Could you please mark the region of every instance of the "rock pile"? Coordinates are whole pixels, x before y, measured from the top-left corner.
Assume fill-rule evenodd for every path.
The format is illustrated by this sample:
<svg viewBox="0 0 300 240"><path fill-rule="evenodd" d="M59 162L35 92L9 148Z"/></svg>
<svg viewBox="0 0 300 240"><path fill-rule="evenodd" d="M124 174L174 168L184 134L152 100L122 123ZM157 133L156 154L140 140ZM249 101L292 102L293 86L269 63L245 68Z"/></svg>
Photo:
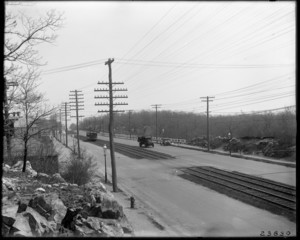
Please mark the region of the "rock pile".
<svg viewBox="0 0 300 240"><path fill-rule="evenodd" d="M29 162L27 164L28 169L25 173L21 173L22 165L18 163L12 167L3 164L2 191L2 236L46 237L73 236L92 237L133 236L133 231L124 214L122 206L118 204L114 197L105 187L101 182L94 182L81 186L74 184L67 183L58 173L51 176L43 173L34 173Z"/></svg>

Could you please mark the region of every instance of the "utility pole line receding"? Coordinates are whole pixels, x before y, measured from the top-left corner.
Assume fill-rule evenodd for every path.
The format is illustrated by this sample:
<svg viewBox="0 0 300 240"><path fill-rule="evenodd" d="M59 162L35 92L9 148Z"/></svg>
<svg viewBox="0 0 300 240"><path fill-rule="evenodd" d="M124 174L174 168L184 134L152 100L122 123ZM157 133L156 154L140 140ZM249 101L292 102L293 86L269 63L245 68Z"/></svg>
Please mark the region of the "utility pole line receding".
<svg viewBox="0 0 300 240"><path fill-rule="evenodd" d="M62 112L61 114L61 109L59 109L60 115L60 127L59 125L60 129L59 127L60 139L60 143L62 140L62 114L61 116Z"/></svg>
<svg viewBox="0 0 300 240"><path fill-rule="evenodd" d="M207 148L209 152L210 150L210 143L209 128L209 102L210 102L214 101L209 99L211 98L215 98L214 97L210 97L208 96L206 97L200 97L200 99L205 99L207 100L202 100L202 102L207 102L207 140L208 144Z"/></svg>
<svg viewBox="0 0 300 240"><path fill-rule="evenodd" d="M57 115L56 111L54 115L55 117L55 130L54 135L57 139L57 129L58 128L57 124L58 126L57 121Z"/></svg>
<svg viewBox="0 0 300 240"><path fill-rule="evenodd" d="M157 109L161 107L161 104L155 104L150 106L152 106L152 107L156 109L156 143L158 143L158 135L157 120Z"/></svg>
<svg viewBox="0 0 300 240"><path fill-rule="evenodd" d="M113 139L114 133L114 112L126 112L123 110L113 110L113 106L116 105L128 105L128 103L115 103L114 104L113 99L122 98L126 98L128 97L124 95L118 96L113 96L113 92L118 91L127 91L127 89L123 89L117 88L113 89L113 85L121 84L125 84L121 82L112 82L112 78L111 63L115 60L113 59L107 59L109 60L105 62L105 65L108 65L109 71L109 76L108 74L109 81L107 82L98 82L98 84L101 84L108 85L108 89L96 89L93 91L108 92L110 96L95 96L95 98L108 99L109 99L109 103L95 103L96 106L103 106L108 105L109 107L109 111L107 110L102 110L97 112L109 112L110 119L109 122L109 133L110 147L109 145L111 158L112 176L113 192L117 192L117 176L115 159L114 148L114 143Z"/></svg>
<svg viewBox="0 0 300 240"><path fill-rule="evenodd" d="M68 103L66 102L63 103L64 107L64 110L65 124L66 140L66 145L68 148L68 127L67 122L68 114L70 114L70 113L67 108L68 107Z"/></svg>
<svg viewBox="0 0 300 240"><path fill-rule="evenodd" d="M76 91L71 91L69 92L74 92L74 95L72 94L68 96L72 97L76 97L74 98L70 98L70 100L74 100L76 101L74 102L69 101L74 104L76 105L70 105L70 107L76 107L72 109L69 110L75 110L76 112L76 116L70 116L72 117L76 117L77 135L78 153L79 159L81 156L80 149L79 132L79 117L83 117L84 116L79 116L79 110L83 110L85 109L79 107L83 107L82 103L84 102L78 100L83 100L83 94L79 93L82 91L74 90Z"/></svg>

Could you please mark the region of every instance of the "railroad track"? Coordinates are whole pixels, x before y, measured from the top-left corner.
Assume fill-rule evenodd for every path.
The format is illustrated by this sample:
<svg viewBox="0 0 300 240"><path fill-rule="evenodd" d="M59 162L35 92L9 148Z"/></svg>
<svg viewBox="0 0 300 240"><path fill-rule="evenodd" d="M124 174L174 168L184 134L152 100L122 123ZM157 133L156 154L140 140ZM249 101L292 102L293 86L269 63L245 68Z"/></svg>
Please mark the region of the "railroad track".
<svg viewBox="0 0 300 240"><path fill-rule="evenodd" d="M164 153L158 152L148 149L142 148L138 146L131 146L124 144L118 143L114 143L115 149L115 151L126 156L137 159L149 159L153 160L166 159L170 159L175 158L172 156ZM107 141L98 139L95 141L90 143L96 144L94 145L103 146L105 143L109 150L110 146L109 141ZM82 136L78 136L80 140L86 140L86 138Z"/></svg>
<svg viewBox="0 0 300 240"><path fill-rule="evenodd" d="M296 208L296 189L295 187L265 179L237 172L232 172L219 169L213 167L205 166L200 167L193 167L182 169L180 170L186 175L182 177L184 177L191 180L201 184L203 181L211 183L219 186L226 189L234 190L236 192L242 193L248 195L249 197L258 199L272 205L291 212L295 212Z"/></svg>

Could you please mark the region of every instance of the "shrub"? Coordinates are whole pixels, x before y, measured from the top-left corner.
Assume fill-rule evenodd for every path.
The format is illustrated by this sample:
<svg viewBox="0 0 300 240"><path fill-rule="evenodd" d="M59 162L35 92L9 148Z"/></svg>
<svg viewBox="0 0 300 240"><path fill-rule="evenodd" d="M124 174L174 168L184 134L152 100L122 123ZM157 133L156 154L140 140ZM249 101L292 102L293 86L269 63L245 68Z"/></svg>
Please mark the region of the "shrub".
<svg viewBox="0 0 300 240"><path fill-rule="evenodd" d="M69 162L70 162L67 166L66 171L61 174L64 179L68 182L73 183L80 185L82 185L88 183L91 179L93 173L92 168L92 157L87 155L85 151L83 151L80 159L76 154L72 154Z"/></svg>
<svg viewBox="0 0 300 240"><path fill-rule="evenodd" d="M212 149L215 149L221 147L223 144L223 140L220 138L215 138L211 140L210 145Z"/></svg>

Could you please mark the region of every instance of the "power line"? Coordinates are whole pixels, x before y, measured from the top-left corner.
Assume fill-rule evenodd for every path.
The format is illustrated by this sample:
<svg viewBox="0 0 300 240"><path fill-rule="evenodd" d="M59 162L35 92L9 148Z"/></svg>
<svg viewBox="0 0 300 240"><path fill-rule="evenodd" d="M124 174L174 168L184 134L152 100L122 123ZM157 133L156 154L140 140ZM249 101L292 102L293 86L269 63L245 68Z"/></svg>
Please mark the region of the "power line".
<svg viewBox="0 0 300 240"><path fill-rule="evenodd" d="M254 87L258 87L257 86L265 84L265 83L274 82L274 80L281 80L282 82L281 78L286 77L293 73L292 71L291 73L285 74L278 77L276 77L269 79L265 81L250 85L249 85L245 87L240 88L233 90L225 92L222 92L215 95L221 96L219 95L227 95L225 94L236 92L247 89Z"/></svg>
<svg viewBox="0 0 300 240"><path fill-rule="evenodd" d="M61 72L66 71L75 70L81 68L89 67L90 66L102 64L104 63L104 59L100 60L98 60L86 62L78 64L70 65L62 67L60 67L48 70L42 71L42 74L49 74Z"/></svg>
<svg viewBox="0 0 300 240"><path fill-rule="evenodd" d="M234 107L235 108L243 106L251 105L260 103L264 103L268 101L271 101L279 99L288 97L295 96L294 94L288 94L290 95L286 95L278 97L271 98L258 101L253 101L252 99L252 102L245 104L245 102L241 103L241 104L229 107L217 108L217 110L222 110L232 108Z"/></svg>
<svg viewBox="0 0 300 240"><path fill-rule="evenodd" d="M169 9L159 20L156 24L152 26L152 28L147 31L143 36L143 37L136 42L129 50L126 54L124 54L122 58L121 59L121 60L130 53L133 49L137 47L142 40L146 38L145 37L160 23L161 23L164 18L170 13L177 4L177 3L173 5L172 8ZM119 70L119 68L115 69L118 70Z"/></svg>

